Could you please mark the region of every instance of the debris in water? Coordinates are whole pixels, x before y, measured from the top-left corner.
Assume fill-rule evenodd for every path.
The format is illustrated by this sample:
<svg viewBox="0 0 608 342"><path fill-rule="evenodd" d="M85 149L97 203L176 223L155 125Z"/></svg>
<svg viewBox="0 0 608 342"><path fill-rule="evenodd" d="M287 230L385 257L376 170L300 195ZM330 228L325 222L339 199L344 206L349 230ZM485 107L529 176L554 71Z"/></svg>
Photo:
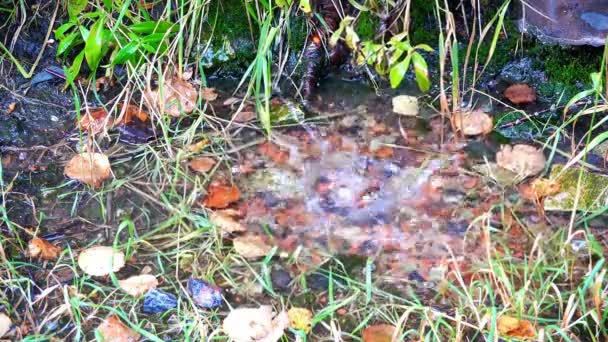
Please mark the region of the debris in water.
<svg viewBox="0 0 608 342"><path fill-rule="evenodd" d="M202 308L208 309L217 307L221 305L223 300L222 295L221 289L215 286L210 285L204 281L196 278L188 278L187 289L189 294L192 298L195 304Z"/></svg>
<svg viewBox="0 0 608 342"><path fill-rule="evenodd" d="M155 314L162 313L177 307L177 297L174 295L165 291L156 288L148 291L144 297L144 301L142 311L149 314Z"/></svg>

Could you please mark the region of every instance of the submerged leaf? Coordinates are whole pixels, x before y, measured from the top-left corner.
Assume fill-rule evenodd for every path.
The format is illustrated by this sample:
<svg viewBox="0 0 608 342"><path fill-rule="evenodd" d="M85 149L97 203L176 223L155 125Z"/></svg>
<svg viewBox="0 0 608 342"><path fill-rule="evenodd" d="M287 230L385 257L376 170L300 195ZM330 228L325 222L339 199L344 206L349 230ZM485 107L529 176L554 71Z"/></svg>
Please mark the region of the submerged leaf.
<svg viewBox="0 0 608 342"><path fill-rule="evenodd" d="M223 330L230 338L236 342L276 342L281 338L285 330L289 325L289 319L287 313L283 311L273 318L273 311L271 306L262 306L258 308L239 308L232 310L224 320L222 326Z"/></svg>
<svg viewBox="0 0 608 342"><path fill-rule="evenodd" d="M123 323L116 315L112 315L107 318L99 325L97 329L98 333L103 337L103 341L122 342L131 342L138 341L140 337L138 333L133 330Z"/></svg>
<svg viewBox="0 0 608 342"><path fill-rule="evenodd" d="M72 179L74 179L93 187L97 187L101 185L104 180L110 177L111 173L111 168L109 160L106 155L99 153L88 153L87 152L74 156L66 165L64 171L65 175Z"/></svg>
<svg viewBox="0 0 608 342"><path fill-rule="evenodd" d="M123 252L115 250L113 247L105 246L93 246L82 251L78 257L78 265L86 274L94 276L105 276L113 272L118 272L125 264L125 257Z"/></svg>

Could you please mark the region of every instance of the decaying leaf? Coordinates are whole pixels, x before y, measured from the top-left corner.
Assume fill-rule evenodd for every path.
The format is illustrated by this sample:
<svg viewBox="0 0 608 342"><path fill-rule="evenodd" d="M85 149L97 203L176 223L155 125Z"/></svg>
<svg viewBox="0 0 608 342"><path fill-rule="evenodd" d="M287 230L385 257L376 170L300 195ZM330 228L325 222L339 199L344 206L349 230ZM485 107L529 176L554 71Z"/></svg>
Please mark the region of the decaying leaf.
<svg viewBox="0 0 608 342"><path fill-rule="evenodd" d="M506 336L513 338L524 339L531 339L536 336L536 332L534 327L530 321L526 320L520 320L514 317L503 315L498 318L497 323L497 328L501 335Z"/></svg>
<svg viewBox="0 0 608 342"><path fill-rule="evenodd" d="M158 281L155 276L148 274L139 275L133 276L123 280L119 280L119 285L121 289L130 295L134 297L138 297L144 294L151 289L158 287Z"/></svg>
<svg viewBox="0 0 608 342"><path fill-rule="evenodd" d="M54 245L48 241L44 239L40 238L35 238L30 240L28 244L28 252L31 257L35 258L39 258L43 260L50 261L56 261L60 254L62 249L59 247Z"/></svg>
<svg viewBox="0 0 608 342"><path fill-rule="evenodd" d="M393 97L392 101L393 111L398 114L409 116L415 116L419 113L418 102L417 98L413 96L403 95Z"/></svg>
<svg viewBox="0 0 608 342"><path fill-rule="evenodd" d="M99 153L89 153L85 152L75 156L65 165L64 174L70 178L76 180L94 187L100 186L104 180L110 177L111 173L111 168L109 160L106 155Z"/></svg>
<svg viewBox="0 0 608 342"><path fill-rule="evenodd" d="M480 135L484 135L492 132L493 128L493 124L492 120L489 115L479 110L468 112L455 112L453 115L453 119L454 127L465 135L470 136Z"/></svg>
<svg viewBox="0 0 608 342"><path fill-rule="evenodd" d="M362 335L363 342L391 342L393 341L392 337L396 329L394 326L386 324L379 324L373 325L368 327L363 330Z"/></svg>
<svg viewBox="0 0 608 342"><path fill-rule="evenodd" d="M205 173L211 170L215 164L216 162L213 158L207 157L197 157L199 158L192 159L189 164L190 168L196 172L201 173Z"/></svg>
<svg viewBox="0 0 608 342"><path fill-rule="evenodd" d="M520 192L523 198L529 200L533 201L537 201L548 196L552 196L560 192L561 187L560 183L556 180L543 178L539 178L532 181L531 183L522 185L520 188Z"/></svg>
<svg viewBox="0 0 608 342"><path fill-rule="evenodd" d="M240 192L238 188L234 185L223 185L213 184L208 187L207 191L207 195L203 203L204 207L215 209L222 209L227 207L240 199Z"/></svg>
<svg viewBox="0 0 608 342"><path fill-rule="evenodd" d="M263 237L255 235L245 235L237 237L233 240L233 245L237 253L242 256L249 259L253 259L265 256L269 253L272 248L272 246L265 241Z"/></svg>
<svg viewBox="0 0 608 342"><path fill-rule="evenodd" d="M215 211L217 212L212 212L209 216L209 221L220 229L222 232L227 233L243 232L247 230L245 226L238 222L231 216L226 213L219 211Z"/></svg>
<svg viewBox="0 0 608 342"><path fill-rule="evenodd" d="M216 88L203 88L202 91L202 97L204 100L209 102L217 100L218 94L215 89Z"/></svg>
<svg viewBox="0 0 608 342"><path fill-rule="evenodd" d="M224 320L222 326L223 330L230 338L236 342L276 342L281 338L285 330L289 325L289 319L287 313L283 311L278 314L273 318L273 310L271 306L262 306L258 308L239 308L232 310Z"/></svg>
<svg viewBox="0 0 608 342"><path fill-rule="evenodd" d="M78 265L85 273L94 276L104 276L109 274L112 272L118 272L125 264L125 255L120 251L115 250L111 247L107 246L93 246L82 251L78 258Z"/></svg>
<svg viewBox="0 0 608 342"><path fill-rule="evenodd" d="M233 119L235 122L240 123L245 123L253 120L256 119L257 115L255 111L251 110L244 110L234 114Z"/></svg>
<svg viewBox="0 0 608 342"><path fill-rule="evenodd" d="M182 113L187 114L192 112L196 107L198 97L198 93L194 87L188 82L176 77L166 79L162 86L154 90L148 89L144 92L143 97L148 108L156 110L174 117L180 117Z"/></svg>
<svg viewBox="0 0 608 342"><path fill-rule="evenodd" d="M309 333L311 329L311 321L313 316L311 311L305 308L297 308L295 307L288 310L288 314L290 325L293 329L302 330L307 333Z"/></svg>
<svg viewBox="0 0 608 342"><path fill-rule="evenodd" d="M127 104L126 108L121 102L118 107L120 115L116 121L114 125L121 125L130 123L135 118L139 119L142 122L146 122L148 119L148 114L139 107L139 106L131 104Z"/></svg>
<svg viewBox="0 0 608 342"><path fill-rule="evenodd" d="M82 113L80 117L80 121L77 123L81 130L89 132L94 135L99 133L106 127L110 127L114 124L112 118L108 117L108 112L104 108L100 107L98 108L86 109L85 113Z"/></svg>
<svg viewBox="0 0 608 342"><path fill-rule="evenodd" d="M203 139L199 141L186 146L186 149L191 152L195 152L193 153L199 152L210 143L208 139Z"/></svg>
<svg viewBox="0 0 608 342"><path fill-rule="evenodd" d="M103 341L122 342L131 342L138 341L140 337L138 333L133 330L123 323L116 315L112 315L107 318L98 326L97 330L102 337Z"/></svg>
<svg viewBox="0 0 608 342"><path fill-rule="evenodd" d="M12 323L11 319L4 313L0 313L0 337L4 337L10 330Z"/></svg>
<svg viewBox="0 0 608 342"><path fill-rule="evenodd" d="M541 149L528 145L519 144L514 146L508 145L503 145L496 156L496 162L498 166L513 172L523 178L536 175L544 169L546 160Z"/></svg>
<svg viewBox="0 0 608 342"><path fill-rule="evenodd" d="M529 85L525 84L513 84L507 88L504 92L504 96L510 101L515 104L520 104L531 103L536 101L536 92Z"/></svg>

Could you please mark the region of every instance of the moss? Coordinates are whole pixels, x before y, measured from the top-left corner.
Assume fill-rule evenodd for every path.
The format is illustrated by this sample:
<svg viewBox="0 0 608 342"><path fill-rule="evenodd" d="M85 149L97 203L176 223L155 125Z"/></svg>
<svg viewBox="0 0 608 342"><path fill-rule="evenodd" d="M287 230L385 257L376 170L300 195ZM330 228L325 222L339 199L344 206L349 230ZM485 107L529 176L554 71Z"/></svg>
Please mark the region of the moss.
<svg viewBox="0 0 608 342"><path fill-rule="evenodd" d="M362 12L359 16L357 24L356 30L359 36L363 40L372 40L379 28L380 22L377 16L370 15L370 12Z"/></svg>
<svg viewBox="0 0 608 342"><path fill-rule="evenodd" d="M435 6L435 2L429 1L415 0L412 4L410 15L411 24L410 25L410 33L411 41L415 44L423 44L435 45L438 41L438 29L436 25L434 16Z"/></svg>
<svg viewBox="0 0 608 342"><path fill-rule="evenodd" d="M576 85L578 83L586 85L590 84L590 74L599 70L601 65L602 55L602 51L600 48L584 47L563 47L552 45L545 45L539 42L535 42L537 43L528 50L528 54L537 61L536 67L543 68L551 83L561 84L567 87Z"/></svg>
<svg viewBox="0 0 608 342"><path fill-rule="evenodd" d="M592 211L602 209L606 200L608 187L608 177L603 175L597 174L575 167L564 170L564 165L554 165L551 172L550 179L558 179L561 190L557 195L547 198L545 202L545 209L550 210L560 210L569 211L573 209L575 199L577 195L579 176L580 172L583 172L580 187L580 197L577 206L577 210Z"/></svg>

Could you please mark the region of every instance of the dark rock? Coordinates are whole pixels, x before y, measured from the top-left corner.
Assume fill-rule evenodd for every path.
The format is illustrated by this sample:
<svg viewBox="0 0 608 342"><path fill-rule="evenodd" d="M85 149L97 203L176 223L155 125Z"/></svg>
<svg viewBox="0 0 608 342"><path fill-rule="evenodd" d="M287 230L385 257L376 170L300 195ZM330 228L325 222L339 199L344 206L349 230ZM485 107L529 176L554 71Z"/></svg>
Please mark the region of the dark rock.
<svg viewBox="0 0 608 342"><path fill-rule="evenodd" d="M144 297L143 309L141 310L145 313L149 314L153 314L162 313L177 307L177 297L170 293L157 289L152 289L148 291Z"/></svg>
<svg viewBox="0 0 608 342"><path fill-rule="evenodd" d="M277 269L273 269L271 273L271 279L273 288L282 292L289 292L291 289L291 285L292 278L288 271L281 268Z"/></svg>
<svg viewBox="0 0 608 342"><path fill-rule="evenodd" d="M220 306L222 303L222 294L221 289L215 286L209 284L202 280L195 278L190 278L187 283L187 289L195 304L202 308L208 309Z"/></svg>

